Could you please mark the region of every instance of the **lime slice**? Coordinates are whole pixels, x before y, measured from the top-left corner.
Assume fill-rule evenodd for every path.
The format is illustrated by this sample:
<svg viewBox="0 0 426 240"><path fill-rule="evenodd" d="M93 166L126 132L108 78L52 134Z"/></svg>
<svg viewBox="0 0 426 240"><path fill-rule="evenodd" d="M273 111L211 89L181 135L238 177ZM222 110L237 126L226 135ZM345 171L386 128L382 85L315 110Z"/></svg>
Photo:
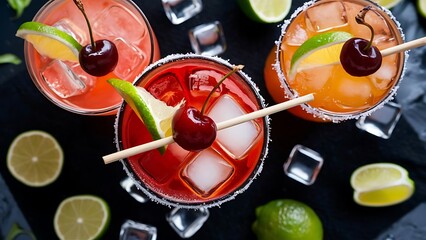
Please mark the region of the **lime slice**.
<svg viewBox="0 0 426 240"><path fill-rule="evenodd" d="M340 55L341 49L345 41L353 37L350 33L344 32L338 31L340 32L328 32L319 34L312 37L305 41L296 51L293 56L291 60L290 71L290 78L294 78L295 74L303 70L336 63L340 62Z"/></svg>
<svg viewBox="0 0 426 240"><path fill-rule="evenodd" d="M268 1L262 0L238 0L239 6L248 17L255 21L265 23L274 23L282 21L288 14L291 6L292 0L266 0Z"/></svg>
<svg viewBox="0 0 426 240"><path fill-rule="evenodd" d="M16 36L22 38L27 41L31 43L38 52L42 55L53 59L57 59L67 61L77 62L78 58L79 52L82 47L72 36L62 31L57 28L50 26L37 22L24 22L19 28L16 33Z"/></svg>
<svg viewBox="0 0 426 240"><path fill-rule="evenodd" d="M424 0L417 0L417 6L418 10L422 16L426 18L426 1Z"/></svg>
<svg viewBox="0 0 426 240"><path fill-rule="evenodd" d="M106 231L110 218L110 213L108 205L104 200L96 196L90 195L77 195L64 199L60 204L56 211L54 218L54 228L57 235L61 240L77 240L75 239L84 240L97 239Z"/></svg>
<svg viewBox="0 0 426 240"><path fill-rule="evenodd" d="M181 104L178 104L174 107L169 106L164 102L157 99L149 93L146 89L132 85L131 83L120 79L110 79L106 81L113 86L135 112L144 123L154 140L156 140L173 135L171 125L174 114L179 109ZM164 146L158 149L163 153L165 150Z"/></svg>
<svg viewBox="0 0 426 240"><path fill-rule="evenodd" d="M389 9L393 7L398 4L398 3L402 1L403 0L373 0L373 1L382 6ZM421 0L420 0L418 1L423 1Z"/></svg>
<svg viewBox="0 0 426 240"><path fill-rule="evenodd" d="M400 203L410 198L414 191L414 182L408 177L408 173L405 169L398 165L390 163L377 163L363 166L355 170L351 176L351 185L354 190L354 200L359 204L365 206L373 206L377 207L384 206L388 206Z"/></svg>
<svg viewBox="0 0 426 240"><path fill-rule="evenodd" d="M63 164L63 152L60 146L54 137L44 131L32 130L18 135L13 141L8 151L7 158L7 166L12 175L17 179L28 186L37 187L45 186L51 183L57 179L61 172Z"/></svg>

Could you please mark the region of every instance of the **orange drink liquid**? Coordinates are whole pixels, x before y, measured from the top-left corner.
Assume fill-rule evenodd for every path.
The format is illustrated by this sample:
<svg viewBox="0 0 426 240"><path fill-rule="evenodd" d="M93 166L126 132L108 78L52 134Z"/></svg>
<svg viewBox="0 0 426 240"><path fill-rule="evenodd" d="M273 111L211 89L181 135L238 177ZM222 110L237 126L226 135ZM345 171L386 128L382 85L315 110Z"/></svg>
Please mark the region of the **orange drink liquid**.
<svg viewBox="0 0 426 240"><path fill-rule="evenodd" d="M278 42L276 51L272 51L268 57L265 67L265 79L268 90L276 102L288 98L292 98L314 92L314 100L307 104L302 105L303 111L299 107L291 110L294 114L305 119L317 121L339 121L358 117L370 113L392 98L403 75L406 53L402 52L383 57L382 65L378 71L368 76L362 77L357 77L349 75L340 64L328 65L303 70L297 73L295 77L290 80L289 76L290 62L293 55L303 42L317 34L336 31L350 32L353 36L370 40L371 32L366 26L356 23L355 17L365 6L372 5L376 12L369 11L364 20L374 28L374 35L373 45L382 50L403 43L404 37L399 25L389 11L368 0L318 0L308 2L297 10L289 21L284 23L281 35ZM277 73L272 73L274 67Z"/></svg>
<svg viewBox="0 0 426 240"><path fill-rule="evenodd" d="M84 7L92 26L95 41L102 39L108 39L116 45L119 56L118 63L114 71L105 76L95 77L84 72L78 63L64 62L41 56L29 43L25 41L25 56L27 67L33 81L39 90L53 103L62 108L75 113L87 115L108 115L115 114L121 103L122 97L105 81L110 78L120 78L125 80L132 81L151 63L159 59L160 55L158 44L153 31L150 26L148 21L137 5L130 0L97 0L95 1L84 1ZM56 27L70 34L83 46L90 42L88 27L82 14L71 0L51 0L40 9L32 21L39 22Z"/></svg>
<svg viewBox="0 0 426 240"><path fill-rule="evenodd" d="M157 150L153 150L130 157L122 161L125 170L141 190L152 199L163 204L188 208L213 207L232 199L247 188L254 178L260 173L267 150L269 138L268 117L261 118L218 131L216 140L210 147L198 152L192 152L185 150L175 143L168 145L164 155ZM216 57L209 57L192 54L188 55L173 55L163 59L149 66L134 84L145 88L155 97L165 102L170 106L174 106L183 100L191 106L200 109L216 83L226 74L232 70L232 66L228 62ZM243 72L238 71L227 78L209 100L205 113L217 123L264 107L263 100L253 82ZM146 127L127 104L123 103L117 116L116 129L117 148L121 150L152 141L151 137Z"/></svg>

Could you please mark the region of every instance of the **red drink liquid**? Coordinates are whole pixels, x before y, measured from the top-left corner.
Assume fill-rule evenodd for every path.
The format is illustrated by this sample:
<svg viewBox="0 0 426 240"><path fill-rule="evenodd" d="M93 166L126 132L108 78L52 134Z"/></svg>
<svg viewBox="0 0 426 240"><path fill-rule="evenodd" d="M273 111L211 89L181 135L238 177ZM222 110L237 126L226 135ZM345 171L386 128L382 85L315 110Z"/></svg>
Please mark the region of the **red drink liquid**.
<svg viewBox="0 0 426 240"><path fill-rule="evenodd" d="M149 151L129 158L123 162L126 168L141 185L144 192L160 201L166 198L166 204L176 204L190 206L202 203L213 204L220 202L251 182L252 178L259 173L266 153L268 138L268 129L265 117L247 123L247 131L240 132L252 132L251 139L247 144L236 142L241 149L233 150L234 146L227 145L227 138L237 134L226 136L221 136L227 129L218 132L218 137L211 147L200 152L190 152L181 148L175 143L168 146L163 156L156 150ZM210 58L193 55L181 55L185 58L176 59L149 69L145 72L136 84L144 87L157 98L165 101L168 105L173 106L177 104L183 99L190 105L200 109L213 86L227 73L232 69L230 64L218 58ZM229 103L231 108L237 106L244 112L251 112L263 107L262 101L253 84L248 82L245 75L241 73L235 73L226 79L218 90L213 95L209 101L207 111L208 115L224 116L228 114L226 109L218 110L219 103L225 103L225 109ZM117 138L121 140L119 148L124 149L151 141L152 139L146 128L133 111L127 104L123 104L118 117ZM212 173L218 178L211 183L209 173ZM203 172L197 172L198 167L202 169L208 169L207 174ZM219 177L215 174L216 169L219 173ZM194 176L199 179L193 180Z"/></svg>

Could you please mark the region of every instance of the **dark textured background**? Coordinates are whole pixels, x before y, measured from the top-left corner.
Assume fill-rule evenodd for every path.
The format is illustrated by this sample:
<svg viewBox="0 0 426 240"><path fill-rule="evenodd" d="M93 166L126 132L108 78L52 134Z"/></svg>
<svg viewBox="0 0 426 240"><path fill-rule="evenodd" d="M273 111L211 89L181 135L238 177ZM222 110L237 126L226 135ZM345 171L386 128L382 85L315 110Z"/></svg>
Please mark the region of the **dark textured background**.
<svg viewBox="0 0 426 240"><path fill-rule="evenodd" d="M285 111L272 116L272 140L269 154L262 173L246 192L221 207L210 210L210 218L193 239L256 239L250 227L255 218L254 211L256 207L274 199L291 198L304 202L313 208L322 220L326 239L372 239L426 198L426 153L424 143L420 142L408 123L402 117L389 141L381 139L357 129L353 121L336 124L321 124L304 121L294 117ZM120 226L127 218L155 226L158 230L158 240L179 238L167 223L164 216L171 209L154 203L139 204L119 186L119 181L126 176L120 164L104 165L101 157L116 150L113 141L113 127L114 117L94 117L71 114L53 105L41 95L33 84L23 63L17 66L8 64L0 65L0 172L11 190L38 239L54 239L53 218L56 208L64 198L77 194L97 194L110 204L112 219L104 239L118 239ZM265 88L263 77L264 62L280 32L277 24L257 24L246 18L233 0L204 0L204 9L201 14L178 26L172 25L165 16L160 0L135 1L146 14L158 38L162 55L191 52L187 31L198 24L219 20L223 26L228 45L227 51L221 56L235 64L244 64L246 73L252 77L259 87L268 104L273 103ZM27 187L13 178L6 168L6 156L9 145L19 133L34 129L44 130L54 135L63 147L65 158L63 171L58 180L49 186L41 188ZM359 166L376 162L393 162L405 167L416 184L416 191L412 198L402 204L383 208L373 208L361 207L353 202L349 179L352 172ZM321 153L325 161L316 183L311 186L305 186L286 177L283 172L282 167L294 144L302 144ZM23 58L23 41L14 36L17 28L23 22L31 20L43 3L37 0L32 2L21 18L13 19L14 13L4 0L0 2L0 16L1 28L0 53L12 52ZM293 0L292 10L303 3L299 0Z"/></svg>

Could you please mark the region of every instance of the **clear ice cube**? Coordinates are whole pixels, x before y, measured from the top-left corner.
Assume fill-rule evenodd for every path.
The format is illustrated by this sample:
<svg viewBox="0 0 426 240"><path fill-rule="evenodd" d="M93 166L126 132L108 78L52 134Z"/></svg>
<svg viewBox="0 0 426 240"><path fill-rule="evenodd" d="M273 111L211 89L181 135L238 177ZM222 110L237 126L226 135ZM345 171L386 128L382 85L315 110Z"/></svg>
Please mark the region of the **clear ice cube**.
<svg viewBox="0 0 426 240"><path fill-rule="evenodd" d="M137 222L130 220L126 220L122 225L120 231L120 240L156 240L157 236L157 231L156 227Z"/></svg>
<svg viewBox="0 0 426 240"><path fill-rule="evenodd" d="M148 201L148 198L142 194L142 193L137 187L133 181L130 177L127 177L120 181L120 185L125 191L129 193L129 195L135 199L137 201L141 203L144 203Z"/></svg>
<svg viewBox="0 0 426 240"><path fill-rule="evenodd" d="M215 21L215 22L199 25L189 30L188 34L193 51L197 54L199 54L211 56L218 55L222 53L226 50L226 42L222 26L219 21Z"/></svg>
<svg viewBox="0 0 426 240"><path fill-rule="evenodd" d="M287 160L284 165L284 171L286 175L293 179L306 185L312 185L315 181L323 164L323 159L321 155L315 151L311 149L301 145L296 145L292 150Z"/></svg>
<svg viewBox="0 0 426 240"><path fill-rule="evenodd" d="M190 85L191 94L197 96L201 94L203 94L210 93L213 89L217 83L223 76L224 75L220 73L212 70L199 70L192 72L189 76L189 87ZM215 93L220 93L221 91L221 86L219 86L215 91Z"/></svg>
<svg viewBox="0 0 426 240"><path fill-rule="evenodd" d="M64 18L52 25L55 27L67 33L72 36L75 40L81 44L89 41L87 31L82 29L71 21L71 20L67 18Z"/></svg>
<svg viewBox="0 0 426 240"><path fill-rule="evenodd" d="M171 22L172 23L176 25L184 22L189 19L193 17L202 11L203 7L202 0L162 0L162 4L166 15L167 17Z"/></svg>
<svg viewBox="0 0 426 240"><path fill-rule="evenodd" d="M208 196L223 183L230 177L234 170L232 166L226 161L216 152L211 149L207 149L202 151L195 157L191 163L186 166L182 173L182 176L188 184L194 188L200 195L204 196Z"/></svg>
<svg viewBox="0 0 426 240"><path fill-rule="evenodd" d="M59 60L53 60L42 70L41 74L43 78L46 82L50 89L61 98L67 98L81 94L85 92L89 88L83 80L74 71L74 69L79 70L77 69L81 67L75 66L73 70L73 66L69 66L63 62Z"/></svg>
<svg viewBox="0 0 426 240"><path fill-rule="evenodd" d="M401 105L394 102L388 102L381 108L372 113L370 116L361 117L356 123L356 125L358 128L378 137L385 139L389 139L396 125L400 118L401 114Z"/></svg>
<svg viewBox="0 0 426 240"><path fill-rule="evenodd" d="M170 106L174 106L179 103L184 99L184 93L183 88L179 80L175 74L167 73L160 76L153 82L146 86L147 90L156 98L164 102Z"/></svg>
<svg viewBox="0 0 426 240"><path fill-rule="evenodd" d="M129 75L133 74L134 69L138 67L144 61L145 55L141 50L131 44L122 38L117 38L113 41L116 46L119 56L119 60L115 69L114 68L114 73L119 77L123 79L128 79Z"/></svg>
<svg viewBox="0 0 426 240"><path fill-rule="evenodd" d="M241 158L250 148L254 143L259 134L259 128L254 121L248 121L243 123L221 130L217 132L217 139L220 144L232 155L236 158ZM215 102L213 106L208 113L209 118L210 117L217 123L224 121L246 114L246 113L231 96L227 95L223 95Z"/></svg>
<svg viewBox="0 0 426 240"><path fill-rule="evenodd" d="M286 43L291 46L299 46L303 44L308 38L308 37L307 33L305 29L299 25L297 25L294 27L294 31L286 33Z"/></svg>
<svg viewBox="0 0 426 240"><path fill-rule="evenodd" d="M335 28L343 26L347 24L348 22L345 5L344 7L343 2L338 1L334 2L329 2L319 3L307 9L306 12L305 19L306 25L311 31L322 32Z"/></svg>
<svg viewBox="0 0 426 240"><path fill-rule="evenodd" d="M172 228L176 231L181 238L188 238L194 235L202 226L209 216L209 212L207 208L194 209L196 210L190 209L175 208L166 215L166 219L169 223Z"/></svg>
<svg viewBox="0 0 426 240"><path fill-rule="evenodd" d="M96 31L96 33L107 38L124 38L127 42L132 43L136 43L143 38L147 30L138 26L142 25L135 15L128 10L120 6L115 5L106 9L96 16L93 22L93 27Z"/></svg>

